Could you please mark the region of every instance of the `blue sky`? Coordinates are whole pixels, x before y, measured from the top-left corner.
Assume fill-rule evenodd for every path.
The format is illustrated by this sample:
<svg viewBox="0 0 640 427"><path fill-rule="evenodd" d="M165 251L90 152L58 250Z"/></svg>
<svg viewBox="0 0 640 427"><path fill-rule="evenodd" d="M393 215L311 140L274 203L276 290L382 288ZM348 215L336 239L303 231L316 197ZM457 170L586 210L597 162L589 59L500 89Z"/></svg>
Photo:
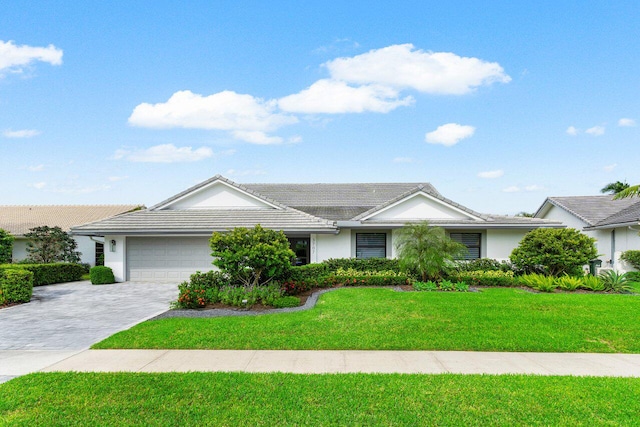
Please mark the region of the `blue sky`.
<svg viewBox="0 0 640 427"><path fill-rule="evenodd" d="M120 2L17 1L0 4L0 156L1 204L94 204L139 203L149 206L218 173L238 182L430 182L447 198L484 213L509 214L537 209L547 196L596 194L604 184L618 180L640 183L640 2L564 1L524 2L499 1L405 2L186 2L153 1Z"/></svg>

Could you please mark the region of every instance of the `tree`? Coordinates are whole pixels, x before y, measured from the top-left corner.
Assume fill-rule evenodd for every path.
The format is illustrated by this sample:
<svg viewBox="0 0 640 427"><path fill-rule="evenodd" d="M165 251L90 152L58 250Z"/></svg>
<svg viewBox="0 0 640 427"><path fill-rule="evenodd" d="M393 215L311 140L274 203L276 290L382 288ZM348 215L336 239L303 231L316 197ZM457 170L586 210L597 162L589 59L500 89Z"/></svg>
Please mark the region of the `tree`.
<svg viewBox="0 0 640 427"><path fill-rule="evenodd" d="M24 234L28 241L27 246L28 260L35 263L47 263L62 262L79 263L80 259L81 253L77 251L77 244L73 238L59 227L40 226L40 227L31 228L29 233Z"/></svg>
<svg viewBox="0 0 640 427"><path fill-rule="evenodd" d="M579 231L571 228L563 229L540 228L527 233L516 248L512 252L510 258L512 263L518 268L528 272L541 268L548 274L554 276L559 276L565 273L572 275L581 273L581 267L598 256L595 244L595 239L587 236Z"/></svg>
<svg viewBox="0 0 640 427"><path fill-rule="evenodd" d="M464 254L467 248L463 245L452 240L446 236L444 229L430 226L427 221L415 224L406 224L397 234L398 238L396 246L401 267L406 271L418 271L422 281L440 278L443 270L448 262L453 261L456 257Z"/></svg>
<svg viewBox="0 0 640 427"><path fill-rule="evenodd" d="M4 230L0 228L0 264L9 263L12 261L12 253L14 238L11 234Z"/></svg>
<svg viewBox="0 0 640 427"><path fill-rule="evenodd" d="M629 186L616 194L613 199L618 199L634 197L640 197L640 185L635 185L633 186Z"/></svg>
<svg viewBox="0 0 640 427"><path fill-rule="evenodd" d="M224 233L214 232L210 240L210 245L214 259L213 264L225 273L245 286L263 285L276 278L284 277L291 267L295 254L290 248L289 241L283 232L265 229L258 224L252 229L239 227Z"/></svg>
<svg viewBox="0 0 640 427"><path fill-rule="evenodd" d="M617 182L607 184L607 185L603 187L600 191L601 193L610 194L617 194L626 189L629 188L629 184L626 182L615 181Z"/></svg>

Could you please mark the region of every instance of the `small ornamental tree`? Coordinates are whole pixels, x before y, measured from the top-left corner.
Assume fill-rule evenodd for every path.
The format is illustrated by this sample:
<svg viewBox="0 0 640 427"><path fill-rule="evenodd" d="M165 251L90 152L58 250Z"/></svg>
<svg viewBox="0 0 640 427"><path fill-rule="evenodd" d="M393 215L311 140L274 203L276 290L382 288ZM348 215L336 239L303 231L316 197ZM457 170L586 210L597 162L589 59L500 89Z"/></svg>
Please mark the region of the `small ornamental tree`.
<svg viewBox="0 0 640 427"><path fill-rule="evenodd" d="M210 245L214 259L213 264L219 268L222 272L228 274L232 280L235 280L245 286L263 285L276 278L283 277L287 274L295 257L294 253L290 248L289 241L283 232L265 229L258 224L252 229L239 227L224 233L214 232L210 240Z"/></svg>
<svg viewBox="0 0 640 427"><path fill-rule="evenodd" d="M80 259L81 253L77 251L77 244L73 238L59 227L40 226L40 227L31 228L29 233L24 234L28 241L27 246L28 260L34 263L49 263L62 262L79 263Z"/></svg>
<svg viewBox="0 0 640 427"><path fill-rule="evenodd" d="M427 221L415 224L407 224L398 231L396 247L401 268L406 271L417 271L420 275L422 281L439 279L448 262L452 261L457 257L463 255L467 249L464 245L449 239L442 228L430 226Z"/></svg>
<svg viewBox="0 0 640 427"><path fill-rule="evenodd" d="M0 264L10 263L12 260L12 251L13 247L14 237L6 231L0 228Z"/></svg>
<svg viewBox="0 0 640 427"><path fill-rule="evenodd" d="M595 244L595 239L588 236L575 229L570 228L564 229L539 228L527 233L518 246L512 252L510 258L514 266L527 272L531 272L541 268L549 275L559 276L565 273L571 275L580 274L582 266L598 256Z"/></svg>

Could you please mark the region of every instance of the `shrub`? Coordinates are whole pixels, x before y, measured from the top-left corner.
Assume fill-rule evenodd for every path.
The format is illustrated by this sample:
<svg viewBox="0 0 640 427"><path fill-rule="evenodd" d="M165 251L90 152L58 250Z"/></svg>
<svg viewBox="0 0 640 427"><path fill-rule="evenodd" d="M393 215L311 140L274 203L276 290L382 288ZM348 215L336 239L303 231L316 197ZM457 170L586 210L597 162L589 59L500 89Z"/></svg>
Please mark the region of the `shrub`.
<svg viewBox="0 0 640 427"><path fill-rule="evenodd" d="M623 252L620 257L620 259L632 265L636 270L640 270L640 250L630 250Z"/></svg>
<svg viewBox="0 0 640 427"><path fill-rule="evenodd" d="M523 285L537 290L543 292L552 292L557 286L556 282L554 277L550 276L543 275L536 273L520 276L518 279L519 283Z"/></svg>
<svg viewBox="0 0 640 427"><path fill-rule="evenodd" d="M266 286L243 287L233 286L228 286L222 287L219 291L219 298L221 303L233 306L242 307L250 307L260 302L264 305L273 306L274 301L282 296L282 290L277 284L271 284Z"/></svg>
<svg viewBox="0 0 640 427"><path fill-rule="evenodd" d="M603 281L599 277L590 275L587 275L581 278L580 277L581 283L581 288L592 291L603 291L605 288Z"/></svg>
<svg viewBox="0 0 640 427"><path fill-rule="evenodd" d="M582 267L597 256L597 251L595 245L595 239L589 237L574 228L562 229L540 228L527 233L520 243L518 247L513 250L510 257L513 264L527 272L535 271L536 266L542 266L546 274L553 276L559 276L563 274L576 275L582 273Z"/></svg>
<svg viewBox="0 0 640 427"><path fill-rule="evenodd" d="M456 282L458 283L454 283L454 291L459 292L468 292L469 290L469 285L464 282Z"/></svg>
<svg viewBox="0 0 640 427"><path fill-rule="evenodd" d="M32 272L20 269L5 269L0 271L0 305L15 303L25 303L30 301L33 290L33 274Z"/></svg>
<svg viewBox="0 0 640 427"><path fill-rule="evenodd" d="M455 290L454 283L448 280L442 280L439 285L441 291L453 291Z"/></svg>
<svg viewBox="0 0 640 427"><path fill-rule="evenodd" d="M235 281L239 282L246 286L263 285L274 279L286 278L289 273L295 254L290 248L289 241L283 232L265 229L258 224L252 229L239 227L225 233L214 232L210 240L210 245L214 259L213 264Z"/></svg>
<svg viewBox="0 0 640 427"><path fill-rule="evenodd" d="M334 274L325 278L325 285L330 287L339 285L346 286L399 286L408 284L411 280L406 276L402 275L394 276L372 275L363 275L339 276Z"/></svg>
<svg viewBox="0 0 640 427"><path fill-rule="evenodd" d="M640 282L640 271L635 271L633 272L627 272L627 274L630 280L634 282Z"/></svg>
<svg viewBox="0 0 640 427"><path fill-rule="evenodd" d="M201 289L209 289L213 288L218 289L225 285L229 285L229 279L223 272L212 270L204 273L198 271L190 276L190 282L193 287Z"/></svg>
<svg viewBox="0 0 640 427"><path fill-rule="evenodd" d="M359 259L357 258L342 258L338 259L329 259L322 262L328 270L327 273L331 273L340 269L353 269L359 271L388 271L390 270L398 272L400 271L400 267L398 259L378 258Z"/></svg>
<svg viewBox="0 0 640 427"><path fill-rule="evenodd" d="M582 278L565 275L556 279L556 283L559 288L565 290L570 291L574 291L583 285Z"/></svg>
<svg viewBox="0 0 640 427"><path fill-rule="evenodd" d="M95 285L106 284L110 284L115 283L115 278L112 269L108 267L104 266L95 266L90 269L90 279L91 283Z"/></svg>
<svg viewBox="0 0 640 427"><path fill-rule="evenodd" d="M296 307L300 306L300 302L301 302L299 298L294 296L284 296L277 298L273 301L272 306L276 308L281 308Z"/></svg>
<svg viewBox="0 0 640 427"><path fill-rule="evenodd" d="M0 264L11 263L12 259L12 253L14 238L11 234L4 230L0 228Z"/></svg>
<svg viewBox="0 0 640 427"><path fill-rule="evenodd" d="M450 239L442 228L430 226L427 221L415 224L407 224L398 231L396 245L401 268L406 272L417 271L422 281L440 278L448 263L452 262L456 256L464 254L467 250L465 246Z"/></svg>
<svg viewBox="0 0 640 427"><path fill-rule="evenodd" d="M80 262L81 253L77 251L77 243L70 235L59 227L39 226L30 229L29 233L24 234L28 240L27 245L28 259L35 263L50 263L61 262L76 263Z"/></svg>
<svg viewBox="0 0 640 427"><path fill-rule="evenodd" d="M417 281L412 284L415 291L434 291L438 290L438 284L432 281L423 282Z"/></svg>
<svg viewBox="0 0 640 427"><path fill-rule="evenodd" d="M517 284L512 271L489 270L478 270L476 271L465 271L458 273L455 277L456 280L460 282L466 282L473 286L503 286L507 287L512 286L516 286Z"/></svg>
<svg viewBox="0 0 640 427"><path fill-rule="evenodd" d="M187 308L191 309L204 307L208 304L213 304L220 301L220 292L221 288L229 286L229 281L226 275L219 271L212 270L204 273L198 271L190 276L190 280L181 283L178 287L179 293L177 301L173 303L173 308Z"/></svg>
<svg viewBox="0 0 640 427"><path fill-rule="evenodd" d="M601 272L599 276L601 279L604 286L604 290L608 292L623 293L628 293L633 292L633 288L631 285L632 282L630 278L627 273L621 274L613 270L607 270Z"/></svg>
<svg viewBox="0 0 640 427"><path fill-rule="evenodd" d="M84 273L84 269L80 264L66 263L42 264L30 264L19 263L15 264L0 265L0 269L21 269L33 272L33 282L34 286L39 286L81 280Z"/></svg>
<svg viewBox="0 0 640 427"><path fill-rule="evenodd" d="M454 265L455 270L459 272L468 271L513 271L510 263L506 261L499 261L494 259L486 258L478 258L480 259L466 260L460 260L456 261Z"/></svg>

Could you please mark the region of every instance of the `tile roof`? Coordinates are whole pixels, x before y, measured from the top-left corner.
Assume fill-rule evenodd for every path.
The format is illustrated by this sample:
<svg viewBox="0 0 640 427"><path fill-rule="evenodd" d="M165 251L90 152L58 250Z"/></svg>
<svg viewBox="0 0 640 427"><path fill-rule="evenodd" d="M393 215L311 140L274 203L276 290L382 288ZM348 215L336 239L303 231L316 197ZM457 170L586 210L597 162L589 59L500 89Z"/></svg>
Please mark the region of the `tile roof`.
<svg viewBox="0 0 640 427"><path fill-rule="evenodd" d="M336 232L337 228L332 222L303 213L293 209L244 209L224 210L193 209L189 210L146 210L133 213L79 226L72 229L75 234L90 234L94 233L115 234L152 234L156 233L181 234L210 234L215 231L223 231L238 227L252 227L259 223L266 228L283 230L289 232L301 231L310 232Z"/></svg>
<svg viewBox="0 0 640 427"><path fill-rule="evenodd" d="M535 215L540 214L547 202L565 210L582 220L590 226L595 227L635 221L640 217L640 201L636 198L630 198L614 200L612 195L599 195L597 196L550 197L549 197Z"/></svg>
<svg viewBox="0 0 640 427"><path fill-rule="evenodd" d="M0 206L0 227L15 236L22 236L34 227L41 226L59 227L68 232L71 227L111 217L132 211L141 205L15 205L13 206Z"/></svg>

